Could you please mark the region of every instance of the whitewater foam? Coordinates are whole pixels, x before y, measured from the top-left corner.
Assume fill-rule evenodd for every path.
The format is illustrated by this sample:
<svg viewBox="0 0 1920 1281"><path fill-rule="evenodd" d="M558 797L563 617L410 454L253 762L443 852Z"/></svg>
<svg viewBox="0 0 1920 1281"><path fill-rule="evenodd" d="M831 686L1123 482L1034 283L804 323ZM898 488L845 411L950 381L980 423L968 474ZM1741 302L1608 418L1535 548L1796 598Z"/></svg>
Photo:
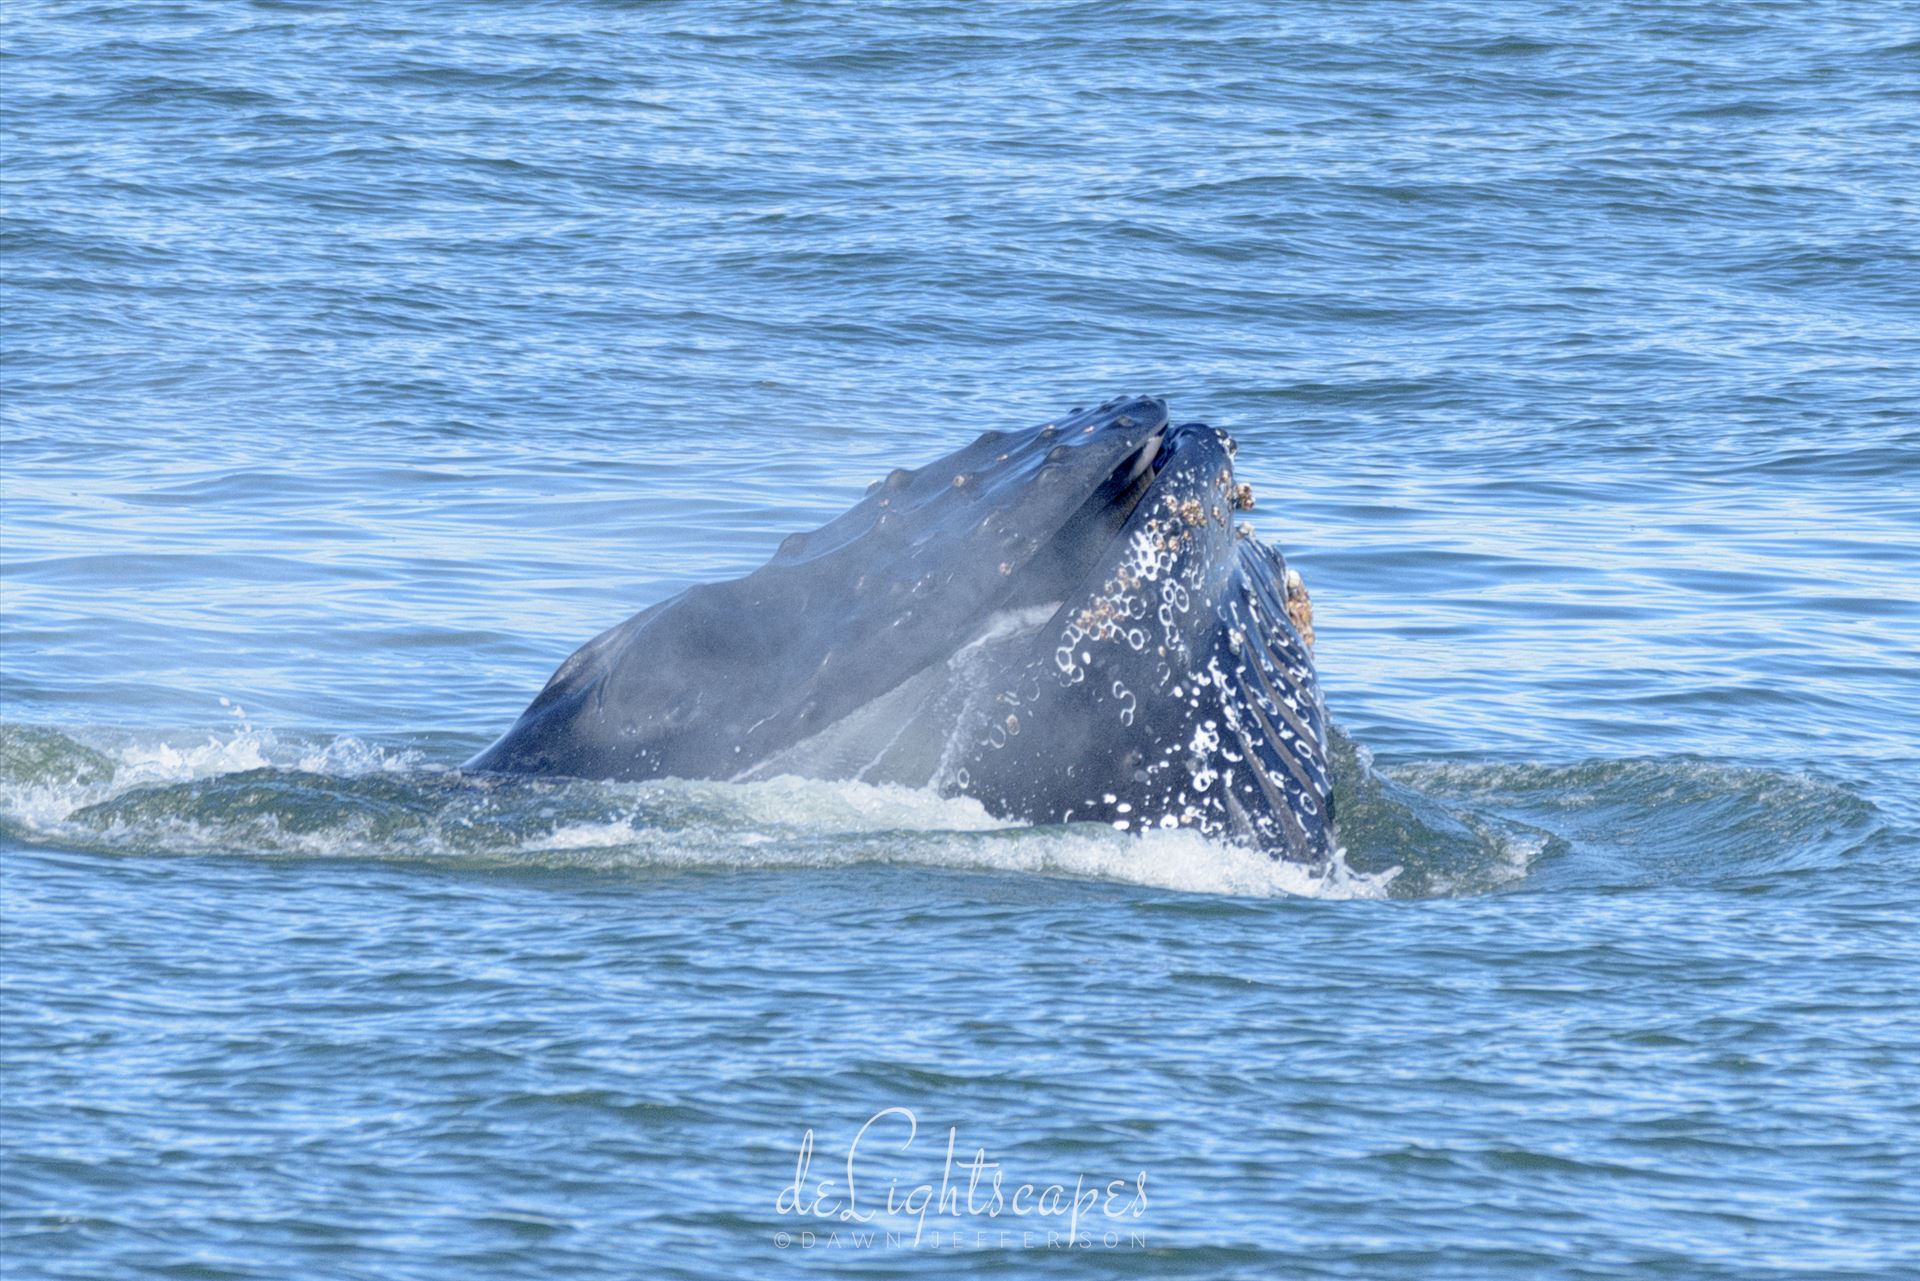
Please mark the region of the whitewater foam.
<svg viewBox="0 0 1920 1281"><path fill-rule="evenodd" d="M641 784L469 778L425 762L418 754L345 737L312 744L286 743L243 721L229 733L182 743L162 736L86 744L54 731L7 727L7 766L0 790L0 816L15 835L31 841L134 854L466 860L607 869L821 867L877 863L1099 879L1192 893L1265 896L1383 897L1393 876L1356 873L1340 857L1322 873L1180 830L1127 835L1097 825L1033 828L996 819L976 801L907 788L783 777L748 783L657 781Z"/></svg>

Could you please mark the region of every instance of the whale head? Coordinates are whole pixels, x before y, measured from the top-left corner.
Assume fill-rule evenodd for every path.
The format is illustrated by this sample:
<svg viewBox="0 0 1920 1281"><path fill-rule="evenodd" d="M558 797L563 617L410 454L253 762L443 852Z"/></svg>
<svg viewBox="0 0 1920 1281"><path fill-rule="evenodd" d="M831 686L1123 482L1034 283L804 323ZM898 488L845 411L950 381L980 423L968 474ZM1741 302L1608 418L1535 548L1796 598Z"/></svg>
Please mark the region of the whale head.
<svg viewBox="0 0 1920 1281"><path fill-rule="evenodd" d="M995 815L1037 822L1093 821L1128 830L1187 827L1317 865L1333 853L1326 719L1285 560L1235 520L1250 495L1233 477L1234 442L1205 424L1171 425L1164 401L1132 396L1021 432L989 431L944 458L879 479L849 511L819 529L790 536L763 568L736 580L691 588L595 638L565 662L511 730L469 767L629 780L661 776L750 779L784 774L919 786L976 798Z"/></svg>

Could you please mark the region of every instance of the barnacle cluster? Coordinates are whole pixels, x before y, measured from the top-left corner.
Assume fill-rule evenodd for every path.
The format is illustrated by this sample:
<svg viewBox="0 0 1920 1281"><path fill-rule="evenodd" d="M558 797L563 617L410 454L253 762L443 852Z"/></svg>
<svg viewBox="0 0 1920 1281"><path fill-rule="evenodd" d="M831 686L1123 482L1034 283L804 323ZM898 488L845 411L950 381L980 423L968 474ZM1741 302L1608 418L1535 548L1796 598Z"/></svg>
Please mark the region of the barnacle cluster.
<svg viewBox="0 0 1920 1281"><path fill-rule="evenodd" d="M1310 597L1298 572L1288 567L1285 578L1285 601L1288 617L1311 651L1314 641L1313 611Z"/></svg>

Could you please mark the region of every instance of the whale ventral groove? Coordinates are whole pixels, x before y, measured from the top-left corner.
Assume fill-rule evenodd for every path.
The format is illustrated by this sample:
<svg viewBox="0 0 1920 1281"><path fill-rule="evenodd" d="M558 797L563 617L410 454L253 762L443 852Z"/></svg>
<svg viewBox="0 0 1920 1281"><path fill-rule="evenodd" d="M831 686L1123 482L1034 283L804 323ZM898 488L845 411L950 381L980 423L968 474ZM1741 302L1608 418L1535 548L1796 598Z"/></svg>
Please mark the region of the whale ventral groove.
<svg viewBox="0 0 1920 1281"><path fill-rule="evenodd" d="M1334 851L1325 717L1308 644L1301 634L1304 588L1279 553L1234 519L1253 499L1233 478L1234 442L1200 422L1172 426L1163 400L1125 396L1026 431L989 431L945 457L877 479L853 508L817 530L789 535L766 565L739 579L692 587L595 637L568 659L503 737L469 763L468 769L620 780L670 777L743 780L784 774L907 785L974 797L995 815L1034 822L1097 821L1128 830L1185 826L1307 863L1325 863Z"/></svg>

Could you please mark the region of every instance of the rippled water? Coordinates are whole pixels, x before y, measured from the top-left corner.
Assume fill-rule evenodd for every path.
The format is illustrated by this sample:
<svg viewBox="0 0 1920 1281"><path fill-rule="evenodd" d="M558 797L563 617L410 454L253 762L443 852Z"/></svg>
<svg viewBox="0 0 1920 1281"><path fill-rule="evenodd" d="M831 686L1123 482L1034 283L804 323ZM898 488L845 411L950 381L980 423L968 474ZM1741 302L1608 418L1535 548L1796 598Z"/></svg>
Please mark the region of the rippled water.
<svg viewBox="0 0 1920 1281"><path fill-rule="evenodd" d="M1809 4L1019 6L43 4L5 14L3 656L0 739L6 1022L0 1211L8 1276L556 1277L989 1274L1006 1268L1205 1277L1905 1277L1920 1269L1920 682L1920 232L1920 16L1908 5ZM688 583L745 571L893 467L1126 390L1233 430L1260 524L1314 590L1321 681L1338 724L1348 873L1327 878L1182 836L1007 827L968 803L860 786L476 782L457 775L580 640ZM868 1133L862 1195L905 1194L982 1148L1014 1185L1132 1180L1119 1218L1010 1211L832 1221L790 1203L803 1133L814 1131L811 1182L840 1175L862 1123L893 1107Z"/></svg>

